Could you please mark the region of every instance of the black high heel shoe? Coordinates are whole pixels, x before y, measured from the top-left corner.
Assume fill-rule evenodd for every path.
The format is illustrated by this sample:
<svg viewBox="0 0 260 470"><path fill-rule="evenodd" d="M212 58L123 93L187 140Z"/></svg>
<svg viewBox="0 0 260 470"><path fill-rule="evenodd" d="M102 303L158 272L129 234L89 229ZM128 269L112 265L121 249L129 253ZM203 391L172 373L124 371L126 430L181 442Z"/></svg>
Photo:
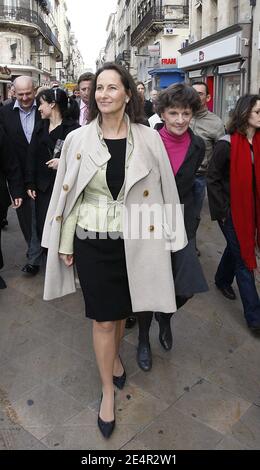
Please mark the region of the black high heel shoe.
<svg viewBox="0 0 260 470"><path fill-rule="evenodd" d="M108 439L110 437L114 430L115 426L115 418L113 421L107 422L102 420L99 414L98 415L98 421L97 421L100 431L104 438ZM100 407L103 397L103 393L102 392L100 403ZM114 405L114 416L115 414L115 403ZM114 397L115 399L115 396Z"/></svg>
<svg viewBox="0 0 260 470"><path fill-rule="evenodd" d="M123 374L120 376L114 376L113 374L113 383L118 389L122 390L124 387L126 380L126 372L123 365L121 358L120 356L120 360L123 368Z"/></svg>

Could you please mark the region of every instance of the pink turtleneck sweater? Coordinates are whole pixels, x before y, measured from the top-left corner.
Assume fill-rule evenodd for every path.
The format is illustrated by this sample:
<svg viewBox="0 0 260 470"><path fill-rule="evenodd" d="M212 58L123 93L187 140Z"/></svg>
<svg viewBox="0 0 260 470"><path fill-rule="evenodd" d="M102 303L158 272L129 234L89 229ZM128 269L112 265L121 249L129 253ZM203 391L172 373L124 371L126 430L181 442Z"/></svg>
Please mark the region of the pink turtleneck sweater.
<svg viewBox="0 0 260 470"><path fill-rule="evenodd" d="M162 139L168 155L174 174L175 176L185 159L191 140L190 134L187 130L183 135L179 136L171 134L164 125L164 127L158 131Z"/></svg>

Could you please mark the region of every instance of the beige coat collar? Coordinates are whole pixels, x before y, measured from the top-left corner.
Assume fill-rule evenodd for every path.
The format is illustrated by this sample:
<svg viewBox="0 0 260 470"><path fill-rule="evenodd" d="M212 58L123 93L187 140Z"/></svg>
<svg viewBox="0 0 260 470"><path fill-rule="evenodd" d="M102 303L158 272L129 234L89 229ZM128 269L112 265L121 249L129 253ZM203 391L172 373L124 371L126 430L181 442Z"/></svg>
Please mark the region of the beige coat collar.
<svg viewBox="0 0 260 470"><path fill-rule="evenodd" d="M82 162L77 181L77 188L76 193L78 197L89 182L101 166L102 167L111 158L104 140L101 128L98 124L98 120L97 119L85 127L80 147L81 147ZM128 116L126 116L128 126L127 149L127 155L132 155L127 164L125 191L125 200L130 189L140 180L149 174L151 167L151 163L148 158L143 158L146 153L142 143L143 138L137 125L130 123Z"/></svg>

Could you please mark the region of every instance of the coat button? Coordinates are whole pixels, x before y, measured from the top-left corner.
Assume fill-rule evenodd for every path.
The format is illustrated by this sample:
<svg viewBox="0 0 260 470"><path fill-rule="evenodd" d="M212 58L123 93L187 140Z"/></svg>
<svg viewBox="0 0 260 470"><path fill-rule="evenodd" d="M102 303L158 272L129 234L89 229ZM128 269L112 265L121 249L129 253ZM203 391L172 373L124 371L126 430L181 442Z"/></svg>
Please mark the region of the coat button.
<svg viewBox="0 0 260 470"><path fill-rule="evenodd" d="M69 186L66 184L63 185L63 190L66 191L70 190L69 189Z"/></svg>
<svg viewBox="0 0 260 470"><path fill-rule="evenodd" d="M62 220L62 216L56 216L55 220L58 222L61 222Z"/></svg>
<svg viewBox="0 0 260 470"><path fill-rule="evenodd" d="M81 158L81 154L79 153L78 152L76 156L77 160L80 160Z"/></svg>
<svg viewBox="0 0 260 470"><path fill-rule="evenodd" d="M150 225L149 227L149 231L152 232L156 229L155 228L154 225Z"/></svg>
<svg viewBox="0 0 260 470"><path fill-rule="evenodd" d="M143 194L144 197L148 197L149 193L148 189L147 191L146 189L143 193Z"/></svg>

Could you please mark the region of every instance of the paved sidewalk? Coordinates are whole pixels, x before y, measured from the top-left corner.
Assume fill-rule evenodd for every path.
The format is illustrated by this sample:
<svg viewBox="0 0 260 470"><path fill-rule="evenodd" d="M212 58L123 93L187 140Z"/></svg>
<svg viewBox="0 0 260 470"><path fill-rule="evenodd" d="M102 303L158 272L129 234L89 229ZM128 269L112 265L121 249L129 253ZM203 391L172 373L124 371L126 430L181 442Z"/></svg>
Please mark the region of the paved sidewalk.
<svg viewBox="0 0 260 470"><path fill-rule="evenodd" d="M123 343L122 356L127 372L127 384L124 390L116 393L116 429L110 440L104 441L96 426L100 389L100 384L92 348L91 331L91 322L85 319L81 291L73 295L47 303L42 301L43 273L28 279L20 270L24 262L25 246L14 215L11 209L9 215L9 228L3 232L3 243L5 258L5 267L2 274L8 285L8 289L0 291L0 449L150 449L260 449L260 340L251 336L245 324L240 300L231 301L224 298L214 285L214 273L223 248L223 239L216 223L212 224L206 212L199 233L199 247L201 251L201 259L211 290L206 294L196 296L173 317L174 347L169 353L162 350L158 340L158 324L153 322L151 332L151 342L153 353L153 370L147 373L140 371L136 363L137 328L127 331Z"/></svg>

